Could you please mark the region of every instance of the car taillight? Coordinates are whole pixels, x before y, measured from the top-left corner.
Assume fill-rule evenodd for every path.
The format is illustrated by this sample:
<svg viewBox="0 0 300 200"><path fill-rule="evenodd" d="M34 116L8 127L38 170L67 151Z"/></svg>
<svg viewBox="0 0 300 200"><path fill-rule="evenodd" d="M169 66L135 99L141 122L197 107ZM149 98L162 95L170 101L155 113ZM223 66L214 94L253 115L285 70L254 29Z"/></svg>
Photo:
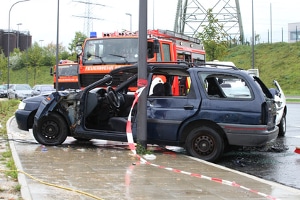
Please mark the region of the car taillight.
<svg viewBox="0 0 300 200"><path fill-rule="evenodd" d="M268 118L268 107L266 102L265 101L262 105L261 111L262 110L261 120L261 124L267 124Z"/></svg>

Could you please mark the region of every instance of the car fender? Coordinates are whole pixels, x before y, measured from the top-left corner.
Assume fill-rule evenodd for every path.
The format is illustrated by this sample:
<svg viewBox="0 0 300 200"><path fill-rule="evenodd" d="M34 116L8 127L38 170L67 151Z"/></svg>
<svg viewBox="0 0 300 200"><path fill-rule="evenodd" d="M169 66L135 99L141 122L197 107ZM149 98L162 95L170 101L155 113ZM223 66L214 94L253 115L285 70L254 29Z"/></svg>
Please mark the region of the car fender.
<svg viewBox="0 0 300 200"><path fill-rule="evenodd" d="M34 123L44 116L48 115L49 112L53 111L56 107L62 95L58 92L55 92L53 93L44 99L43 99L38 108L37 112L35 116Z"/></svg>
<svg viewBox="0 0 300 200"><path fill-rule="evenodd" d="M215 122L211 120L207 119L199 118L199 116L195 115L183 121L178 131L178 136L180 143L185 143L186 138L191 130L196 127L202 126L205 125L211 127L217 131L223 134L224 134L224 132L220 126Z"/></svg>

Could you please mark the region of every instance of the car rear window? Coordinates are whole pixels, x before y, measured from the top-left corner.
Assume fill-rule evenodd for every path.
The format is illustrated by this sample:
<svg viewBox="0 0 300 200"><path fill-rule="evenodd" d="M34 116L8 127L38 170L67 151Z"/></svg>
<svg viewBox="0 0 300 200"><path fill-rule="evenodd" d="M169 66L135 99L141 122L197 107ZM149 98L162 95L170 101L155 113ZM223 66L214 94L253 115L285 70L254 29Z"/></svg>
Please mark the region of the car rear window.
<svg viewBox="0 0 300 200"><path fill-rule="evenodd" d="M31 90L31 87L28 85L16 85L16 90Z"/></svg>
<svg viewBox="0 0 300 200"><path fill-rule="evenodd" d="M252 97L251 91L247 83L243 78L233 75L222 74L206 73L199 73L199 75L203 83L205 91L210 98L220 98L241 99L251 99Z"/></svg>
<svg viewBox="0 0 300 200"><path fill-rule="evenodd" d="M42 86L41 89L43 91L50 91L54 90L53 86Z"/></svg>

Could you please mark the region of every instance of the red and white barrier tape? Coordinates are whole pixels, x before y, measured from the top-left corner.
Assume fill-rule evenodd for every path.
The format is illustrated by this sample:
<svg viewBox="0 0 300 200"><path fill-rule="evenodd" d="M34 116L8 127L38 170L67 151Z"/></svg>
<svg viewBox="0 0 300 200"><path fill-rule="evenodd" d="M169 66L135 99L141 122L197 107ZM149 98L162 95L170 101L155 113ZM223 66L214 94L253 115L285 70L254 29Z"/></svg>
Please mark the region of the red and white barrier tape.
<svg viewBox="0 0 300 200"><path fill-rule="evenodd" d="M145 86L140 88L136 91L136 95L132 105L131 108L126 126L126 131L128 143L130 149L136 157L140 159L141 163L151 165L151 166L163 169L177 173L180 173L194 177L211 181L230 186L239 188L256 194L264 197L268 199L276 200L280 200L270 195L265 194L249 188L238 184L235 182L230 181L221 179L219 178L210 177L203 175L195 173L188 172L168 167L157 165L150 162L149 162L136 153L136 149L132 134L132 131L131 114L135 104L137 103L139 97L142 93L145 88Z"/></svg>

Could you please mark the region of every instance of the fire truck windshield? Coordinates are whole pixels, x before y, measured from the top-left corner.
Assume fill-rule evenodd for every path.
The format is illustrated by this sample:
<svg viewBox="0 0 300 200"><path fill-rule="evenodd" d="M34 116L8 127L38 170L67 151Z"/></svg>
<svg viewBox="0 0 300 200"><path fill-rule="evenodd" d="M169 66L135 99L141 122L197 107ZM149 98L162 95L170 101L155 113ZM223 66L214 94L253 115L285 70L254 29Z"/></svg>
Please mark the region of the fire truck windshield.
<svg viewBox="0 0 300 200"><path fill-rule="evenodd" d="M138 60L138 38L115 38L107 38L95 39L87 40L84 46L83 59L83 65L107 64L111 64L136 63Z"/></svg>
<svg viewBox="0 0 300 200"><path fill-rule="evenodd" d="M76 65L59 65L58 70L59 77L60 76L77 76L78 74L78 65L74 64Z"/></svg>

